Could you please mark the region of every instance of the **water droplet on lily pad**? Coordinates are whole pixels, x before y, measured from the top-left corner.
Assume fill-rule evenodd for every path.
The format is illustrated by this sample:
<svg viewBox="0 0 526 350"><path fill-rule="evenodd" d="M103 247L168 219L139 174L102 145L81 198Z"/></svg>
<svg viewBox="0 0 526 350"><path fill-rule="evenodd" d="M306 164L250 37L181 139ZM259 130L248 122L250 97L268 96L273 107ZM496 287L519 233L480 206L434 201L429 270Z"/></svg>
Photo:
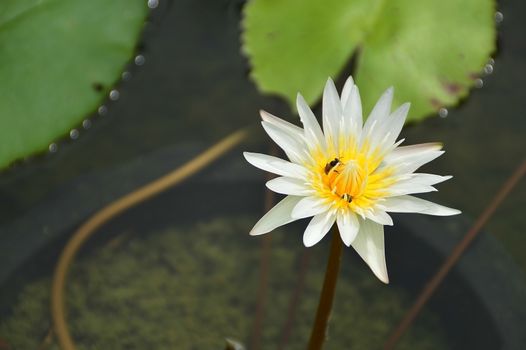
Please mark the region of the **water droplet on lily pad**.
<svg viewBox="0 0 526 350"><path fill-rule="evenodd" d="M132 75L131 74L130 72L126 71L124 71L121 76L122 80L124 81L128 81L130 80Z"/></svg>
<svg viewBox="0 0 526 350"><path fill-rule="evenodd" d="M157 8L159 4L159 1L157 0L148 0L148 2L147 3L149 8L152 9Z"/></svg>
<svg viewBox="0 0 526 350"><path fill-rule="evenodd" d="M109 98L113 101L115 101L119 99L120 95L119 91L114 89L115 90L111 90L109 94Z"/></svg>
<svg viewBox="0 0 526 350"><path fill-rule="evenodd" d="M142 55L137 55L134 60L135 64L138 66L142 66L145 62L145 57Z"/></svg>
<svg viewBox="0 0 526 350"><path fill-rule="evenodd" d="M85 119L82 123L82 127L85 129L89 129L92 125L92 124L91 120L87 119Z"/></svg>
<svg viewBox="0 0 526 350"><path fill-rule="evenodd" d="M487 75L491 74L493 71L493 66L490 64L486 64L484 68L484 73Z"/></svg>
<svg viewBox="0 0 526 350"><path fill-rule="evenodd" d="M504 16L502 12L498 11L495 14L494 18L496 23L499 24L503 22Z"/></svg>
<svg viewBox="0 0 526 350"><path fill-rule="evenodd" d="M101 116L103 116L107 114L108 110L106 106L104 105L103 105L98 108L98 114Z"/></svg>
<svg viewBox="0 0 526 350"><path fill-rule="evenodd" d="M69 134L71 139L74 140L78 139L79 135L79 131L76 129L72 129Z"/></svg>

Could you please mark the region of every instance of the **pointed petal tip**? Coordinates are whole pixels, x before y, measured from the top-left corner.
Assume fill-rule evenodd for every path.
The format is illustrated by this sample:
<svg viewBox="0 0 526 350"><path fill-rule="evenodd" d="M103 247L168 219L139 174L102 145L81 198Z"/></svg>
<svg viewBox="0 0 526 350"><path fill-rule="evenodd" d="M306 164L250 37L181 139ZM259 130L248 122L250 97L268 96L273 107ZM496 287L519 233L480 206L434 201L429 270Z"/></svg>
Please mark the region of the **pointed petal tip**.
<svg viewBox="0 0 526 350"><path fill-rule="evenodd" d="M247 151L243 152L242 153L244 158L249 164L253 165L253 161L252 163L251 158L252 153L250 152L245 152Z"/></svg>
<svg viewBox="0 0 526 350"><path fill-rule="evenodd" d="M376 271L372 269L371 270L375 276L379 280L383 283L385 284L389 284L390 282L387 270L381 271Z"/></svg>
<svg viewBox="0 0 526 350"><path fill-rule="evenodd" d="M328 78L325 85L324 91L326 91L330 89L336 91L335 83L331 77L328 77Z"/></svg>
<svg viewBox="0 0 526 350"><path fill-rule="evenodd" d="M326 234L326 233L322 235L317 235L307 234L307 236L304 232L303 238L303 242L304 246L308 248L312 247L320 242L325 238Z"/></svg>
<svg viewBox="0 0 526 350"><path fill-rule="evenodd" d="M385 90L385 91L383 95L390 95L390 96L394 95L394 88L395 87L391 86L389 87Z"/></svg>
<svg viewBox="0 0 526 350"><path fill-rule="evenodd" d="M259 109L260 118L261 116L262 120L268 123L271 123L276 120L280 120L281 119L272 114L266 111L261 109L260 111Z"/></svg>
<svg viewBox="0 0 526 350"><path fill-rule="evenodd" d="M462 211L458 210L458 209L446 207L438 205L440 209L439 211L429 212L423 212L423 214L438 216L451 216L458 215L462 213Z"/></svg>
<svg viewBox="0 0 526 350"><path fill-rule="evenodd" d="M342 238L340 233L340 236L345 246L350 247L352 242L353 241L347 241L343 239L343 236Z"/></svg>
<svg viewBox="0 0 526 350"><path fill-rule="evenodd" d="M462 211L457 209L451 208L449 209L451 209L450 213L447 214L447 216L450 216L462 214Z"/></svg>
<svg viewBox="0 0 526 350"><path fill-rule="evenodd" d="M296 98L296 105L298 112L298 114L300 110L310 108L310 107L301 93L298 92ZM301 119L301 116L300 117Z"/></svg>
<svg viewBox="0 0 526 350"><path fill-rule="evenodd" d="M349 92L355 84L354 85L354 80L352 76L348 76L344 83L344 85L342 89L342 93L344 89L348 89Z"/></svg>
<svg viewBox="0 0 526 350"><path fill-rule="evenodd" d="M303 97L300 92L297 92L296 97L296 104L298 105L303 98Z"/></svg>
<svg viewBox="0 0 526 350"><path fill-rule="evenodd" d="M251 236L257 236L262 235L267 233L269 232L265 232L258 230L256 226L249 232L250 237Z"/></svg>
<svg viewBox="0 0 526 350"><path fill-rule="evenodd" d="M376 277L383 283L385 284L389 284L390 282L387 270L385 265L385 269L382 269L382 271L376 271L371 269Z"/></svg>
<svg viewBox="0 0 526 350"><path fill-rule="evenodd" d="M306 248L309 248L315 245L317 243L315 242L306 240L304 234L303 239L303 243Z"/></svg>
<svg viewBox="0 0 526 350"><path fill-rule="evenodd" d="M387 88L380 98L381 99L378 101L382 101L390 106L389 107L388 113L392 112L390 110L392 102L394 95L394 87L392 86L388 88Z"/></svg>

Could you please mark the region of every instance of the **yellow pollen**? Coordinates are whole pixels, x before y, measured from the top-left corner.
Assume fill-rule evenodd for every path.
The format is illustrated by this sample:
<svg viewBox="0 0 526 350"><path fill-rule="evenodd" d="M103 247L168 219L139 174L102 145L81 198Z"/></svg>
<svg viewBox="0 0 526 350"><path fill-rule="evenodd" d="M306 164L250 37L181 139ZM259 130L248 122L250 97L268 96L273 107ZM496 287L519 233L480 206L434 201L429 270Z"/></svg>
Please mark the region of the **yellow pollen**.
<svg viewBox="0 0 526 350"><path fill-rule="evenodd" d="M310 167L313 174L311 182L319 197L327 199L334 207L356 211L362 211L374 206L376 202L387 194L387 188L395 182L392 177L393 169L389 167L379 167L383 158L377 151L369 151L368 144L359 148L354 146L341 154L335 154L331 157L318 153L313 156L314 164Z"/></svg>

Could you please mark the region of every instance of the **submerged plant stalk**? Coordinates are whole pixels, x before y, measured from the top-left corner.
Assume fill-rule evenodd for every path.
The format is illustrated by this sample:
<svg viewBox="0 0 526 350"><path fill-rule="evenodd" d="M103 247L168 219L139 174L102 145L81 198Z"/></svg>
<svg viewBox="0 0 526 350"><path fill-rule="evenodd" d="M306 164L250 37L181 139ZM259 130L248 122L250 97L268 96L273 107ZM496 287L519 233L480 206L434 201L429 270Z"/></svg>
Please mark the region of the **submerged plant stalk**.
<svg viewBox="0 0 526 350"><path fill-rule="evenodd" d="M51 312L54 332L57 338L61 350L76 350L75 344L71 336L66 322L65 297L65 288L67 275L69 268L83 244L103 225L123 212L180 183L210 164L246 139L249 131L245 128L232 133L199 155L182 166L167 174L114 201L96 213L77 229L66 245L59 258L53 277L51 296Z"/></svg>
<svg viewBox="0 0 526 350"><path fill-rule="evenodd" d="M326 337L327 328L332 308L335 291L340 268L341 257L343 245L338 230L334 228L333 232L330 251L323 285L317 311L308 346L308 350L321 350Z"/></svg>
<svg viewBox="0 0 526 350"><path fill-rule="evenodd" d="M255 350L259 350L261 346L262 326L265 316L265 309L268 291L269 267L269 263L271 252L271 236L266 236L261 243L260 261L259 274L259 283L257 297L257 302L254 323L252 328L251 341L251 345L250 349ZM264 206L266 211L270 210L275 203L275 197L274 193L270 191L266 191L265 194ZM269 148L270 155L278 156L279 150L275 144L271 144ZM268 181L276 177L272 174L268 174L265 179Z"/></svg>
<svg viewBox="0 0 526 350"><path fill-rule="evenodd" d="M473 240L476 238L480 231L510 193L526 173L526 160L523 160L519 166L505 182L495 196L462 239L454 248L435 275L431 278L404 317L391 334L384 345L384 350L392 350L401 338L413 323L429 300L440 286L451 270L469 247Z"/></svg>

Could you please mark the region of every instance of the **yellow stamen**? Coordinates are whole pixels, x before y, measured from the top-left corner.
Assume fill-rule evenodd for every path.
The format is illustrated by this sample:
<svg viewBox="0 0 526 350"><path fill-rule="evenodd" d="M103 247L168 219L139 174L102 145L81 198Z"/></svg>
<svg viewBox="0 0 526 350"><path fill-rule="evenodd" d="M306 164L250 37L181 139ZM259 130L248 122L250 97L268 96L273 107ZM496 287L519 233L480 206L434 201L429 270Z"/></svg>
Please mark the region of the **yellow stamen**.
<svg viewBox="0 0 526 350"><path fill-rule="evenodd" d="M335 208L351 210L358 213L363 213L372 208L378 200L387 194L387 188L396 181L392 177L394 170L389 167L380 167L384 155L376 149L372 150L367 142L363 143L360 148L354 140L350 140L346 143L349 147L339 154L330 151L326 152L317 151L312 153L313 164L306 164L311 170L312 175L310 182L320 198L326 198Z"/></svg>

